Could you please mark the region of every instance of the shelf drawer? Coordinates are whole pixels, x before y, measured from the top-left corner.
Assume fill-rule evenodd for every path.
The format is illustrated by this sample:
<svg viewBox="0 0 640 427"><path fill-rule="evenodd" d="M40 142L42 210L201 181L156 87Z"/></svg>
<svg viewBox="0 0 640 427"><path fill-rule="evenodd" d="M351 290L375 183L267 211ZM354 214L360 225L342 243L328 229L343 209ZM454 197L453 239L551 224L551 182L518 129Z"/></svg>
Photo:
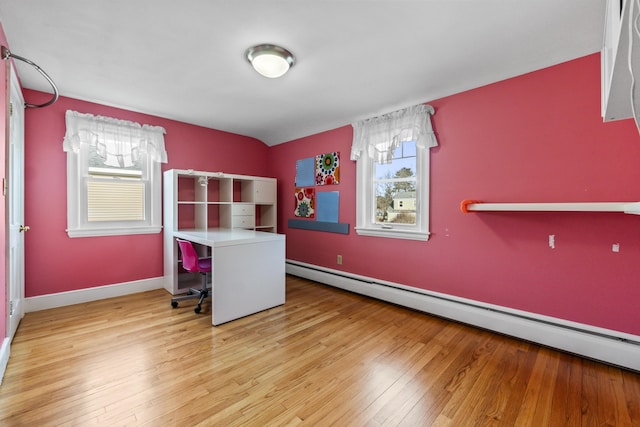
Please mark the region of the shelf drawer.
<svg viewBox="0 0 640 427"><path fill-rule="evenodd" d="M248 215L255 216L255 206L254 204L250 204L234 203L232 206L232 215Z"/></svg>
<svg viewBox="0 0 640 427"><path fill-rule="evenodd" d="M232 215L232 228L253 228L255 225L255 215Z"/></svg>

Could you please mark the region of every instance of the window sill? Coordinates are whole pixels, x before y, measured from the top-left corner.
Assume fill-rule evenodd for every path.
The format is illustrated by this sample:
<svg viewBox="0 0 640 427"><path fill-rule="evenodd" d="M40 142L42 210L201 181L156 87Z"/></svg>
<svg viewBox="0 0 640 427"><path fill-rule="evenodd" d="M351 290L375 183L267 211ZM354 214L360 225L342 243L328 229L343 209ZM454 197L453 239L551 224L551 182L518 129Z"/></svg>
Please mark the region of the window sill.
<svg viewBox="0 0 640 427"><path fill-rule="evenodd" d="M375 237L392 238L412 240L427 241L429 238L430 232L412 231L394 229L372 228L359 227L355 227L355 230L358 235Z"/></svg>
<svg viewBox="0 0 640 427"><path fill-rule="evenodd" d="M114 236L123 235L146 234L154 234L162 231L162 226L151 226L149 227L133 227L111 228L106 229L94 228L72 229L66 229L67 233L70 238L85 237L93 237Z"/></svg>

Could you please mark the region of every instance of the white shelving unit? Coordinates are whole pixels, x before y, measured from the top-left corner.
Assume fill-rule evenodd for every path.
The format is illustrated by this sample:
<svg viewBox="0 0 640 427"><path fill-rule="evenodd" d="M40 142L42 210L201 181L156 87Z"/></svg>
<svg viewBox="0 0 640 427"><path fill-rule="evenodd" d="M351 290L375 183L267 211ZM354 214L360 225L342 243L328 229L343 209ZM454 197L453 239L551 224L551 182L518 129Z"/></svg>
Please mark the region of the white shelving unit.
<svg viewBox="0 0 640 427"><path fill-rule="evenodd" d="M277 232L277 181L273 178L258 177L211 172L172 169L164 172L164 230L174 231L182 229L205 229L214 227L227 228L239 228L271 232Z"/></svg>
<svg viewBox="0 0 640 427"><path fill-rule="evenodd" d="M558 212L622 212L628 214L633 214L640 215L640 202L587 202L565 203L487 203L476 201L466 200L461 203L461 210L466 213L468 212L495 211L525 211Z"/></svg>
<svg viewBox="0 0 640 427"><path fill-rule="evenodd" d="M199 278L188 274L178 276L179 266L175 262L178 258L178 250L174 240L174 232L185 230L205 230L213 228L241 229L277 233L277 180L273 178L229 174L218 172L172 169L164 172L163 204L164 240L164 264L165 286L171 294L182 293L191 286L199 287Z"/></svg>

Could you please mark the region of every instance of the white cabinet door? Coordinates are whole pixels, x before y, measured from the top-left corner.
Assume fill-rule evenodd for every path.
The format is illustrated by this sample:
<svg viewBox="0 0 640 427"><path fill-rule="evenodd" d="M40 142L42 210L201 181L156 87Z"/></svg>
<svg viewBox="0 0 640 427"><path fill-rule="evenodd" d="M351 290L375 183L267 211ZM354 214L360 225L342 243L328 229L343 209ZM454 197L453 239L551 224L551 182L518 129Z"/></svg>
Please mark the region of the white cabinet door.
<svg viewBox="0 0 640 427"><path fill-rule="evenodd" d="M274 203L276 198L276 182L271 180L267 181L259 180L254 180L254 202L258 204L263 203Z"/></svg>

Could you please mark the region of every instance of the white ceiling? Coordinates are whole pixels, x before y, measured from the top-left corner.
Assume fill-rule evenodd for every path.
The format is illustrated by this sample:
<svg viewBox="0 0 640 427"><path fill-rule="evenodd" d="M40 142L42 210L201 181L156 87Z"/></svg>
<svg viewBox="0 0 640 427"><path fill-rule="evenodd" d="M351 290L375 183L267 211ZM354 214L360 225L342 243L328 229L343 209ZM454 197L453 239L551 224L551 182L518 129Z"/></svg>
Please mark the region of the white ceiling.
<svg viewBox="0 0 640 427"><path fill-rule="evenodd" d="M341 126L359 120L509 78L599 51L602 43L606 0L233 0L0 0L0 18L12 52L35 62L53 78L61 95L142 112L257 138L270 146ZM255 73L243 56L247 47L263 43L276 43L292 51L298 60L290 72L280 79L268 79ZM45 79L22 63L17 63L24 87L52 92Z"/></svg>

